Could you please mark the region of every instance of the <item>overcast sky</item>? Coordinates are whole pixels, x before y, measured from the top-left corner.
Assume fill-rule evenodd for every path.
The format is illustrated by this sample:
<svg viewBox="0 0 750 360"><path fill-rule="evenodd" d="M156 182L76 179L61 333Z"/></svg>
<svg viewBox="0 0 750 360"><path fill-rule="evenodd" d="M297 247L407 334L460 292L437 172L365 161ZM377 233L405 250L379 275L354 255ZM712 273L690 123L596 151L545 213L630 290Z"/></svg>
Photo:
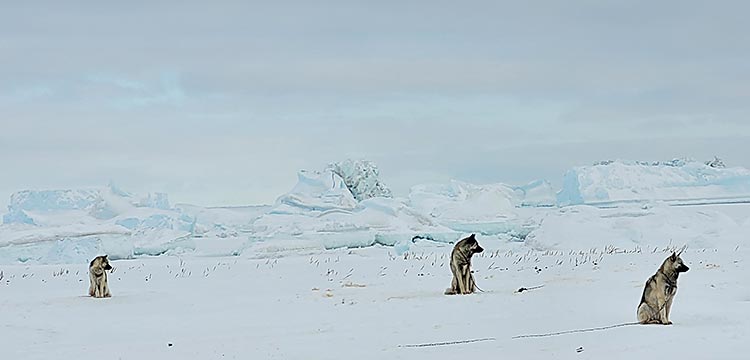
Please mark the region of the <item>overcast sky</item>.
<svg viewBox="0 0 750 360"><path fill-rule="evenodd" d="M382 178L403 196L411 185L454 178L477 183L502 182L518 184L542 177L558 184L566 168L604 159L662 160L685 156L703 160L719 155L730 165L750 166L750 27L748 2L668 1L345 1L214 1L129 1L125 2L21 1L4 4L0 15L0 205L5 204L11 192L22 189L105 186L110 180L133 192L167 191L172 201L205 205L269 203L294 185L298 169L320 169L329 162L349 158L368 158L380 164Z"/></svg>

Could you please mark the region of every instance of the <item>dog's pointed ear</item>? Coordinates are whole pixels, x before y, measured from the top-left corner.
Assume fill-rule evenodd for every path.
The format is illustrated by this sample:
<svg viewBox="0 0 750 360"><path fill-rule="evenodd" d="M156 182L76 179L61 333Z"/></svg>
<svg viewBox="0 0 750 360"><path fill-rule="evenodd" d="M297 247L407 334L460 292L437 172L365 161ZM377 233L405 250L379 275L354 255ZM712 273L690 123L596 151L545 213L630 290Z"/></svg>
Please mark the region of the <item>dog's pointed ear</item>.
<svg viewBox="0 0 750 360"><path fill-rule="evenodd" d="M676 260L678 255L677 256L676 252L673 251L673 252L670 258L673 260Z"/></svg>
<svg viewBox="0 0 750 360"><path fill-rule="evenodd" d="M468 237L471 239L475 239L476 234L472 234Z"/></svg>
<svg viewBox="0 0 750 360"><path fill-rule="evenodd" d="M107 256L106 254L102 256L105 260L106 259L108 258L108 254Z"/></svg>

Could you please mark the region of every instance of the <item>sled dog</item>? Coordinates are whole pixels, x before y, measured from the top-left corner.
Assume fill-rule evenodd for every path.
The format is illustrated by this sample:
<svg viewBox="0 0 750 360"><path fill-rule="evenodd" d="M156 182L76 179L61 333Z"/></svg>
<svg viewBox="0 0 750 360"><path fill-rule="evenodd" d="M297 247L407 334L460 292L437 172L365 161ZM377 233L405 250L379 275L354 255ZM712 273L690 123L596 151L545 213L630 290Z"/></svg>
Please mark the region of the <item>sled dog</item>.
<svg viewBox="0 0 750 360"><path fill-rule="evenodd" d="M480 253L484 250L477 241L474 234L457 242L452 251L450 261L450 268L453 276L451 286L445 292L446 295L467 294L475 293L476 286L471 267L471 259L474 254Z"/></svg>
<svg viewBox="0 0 750 360"><path fill-rule="evenodd" d="M656 273L647 280L637 312L638 321L642 324L658 324L671 325L670 317L670 313L673 301L677 291L677 282L679 274L688 271L689 267L684 264L680 256L681 252L677 253L673 252L663 263Z"/></svg>
<svg viewBox="0 0 750 360"><path fill-rule="evenodd" d="M112 269L106 254L102 256L98 256L91 261L89 266L90 282L89 295L96 298L111 297L111 294L108 287L106 271Z"/></svg>

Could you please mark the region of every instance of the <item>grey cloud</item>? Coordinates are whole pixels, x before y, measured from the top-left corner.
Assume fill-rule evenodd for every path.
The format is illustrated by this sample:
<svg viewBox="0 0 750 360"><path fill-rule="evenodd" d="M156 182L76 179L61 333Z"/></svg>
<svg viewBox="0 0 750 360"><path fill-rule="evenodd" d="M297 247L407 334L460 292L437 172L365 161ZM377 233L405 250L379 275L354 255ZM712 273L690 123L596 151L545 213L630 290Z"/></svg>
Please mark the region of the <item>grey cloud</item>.
<svg viewBox="0 0 750 360"><path fill-rule="evenodd" d="M738 0L716 4L699 1L629 2L490 1L332 2L170 2L86 3L47 1L6 5L0 15L0 51L3 55L0 89L0 161L8 169L0 180L0 200L11 190L32 186L55 187L113 181L134 189L170 191L181 201L235 204L270 201L292 184L297 168L313 168L347 156L373 158L402 193L415 182L456 177L471 181L526 181L538 177L556 178L567 167L589 162L593 156L648 159L687 155L699 157L723 156L749 167L748 160L733 155L750 152L748 118L750 98L750 25L745 18L750 6Z"/></svg>

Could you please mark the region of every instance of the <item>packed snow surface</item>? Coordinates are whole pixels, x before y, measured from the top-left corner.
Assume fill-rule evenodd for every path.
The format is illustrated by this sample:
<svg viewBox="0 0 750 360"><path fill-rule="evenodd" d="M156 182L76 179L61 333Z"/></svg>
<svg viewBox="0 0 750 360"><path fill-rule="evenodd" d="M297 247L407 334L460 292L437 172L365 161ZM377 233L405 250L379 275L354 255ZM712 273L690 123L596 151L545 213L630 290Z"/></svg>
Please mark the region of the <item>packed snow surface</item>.
<svg viewBox="0 0 750 360"><path fill-rule="evenodd" d="M115 269L109 276L112 298L96 299L88 297L87 263L52 265L0 265L0 304L3 310L3 323L0 327L0 355L4 359L90 358L98 354L118 359L343 359L440 359L444 358L585 359L681 358L690 359L746 359L750 346L750 292L747 286L747 249L730 247L710 251L687 249L682 255L691 270L680 277L671 316L674 326L634 325L604 330L540 338L512 339L516 336L601 327L633 322L644 284L669 254L669 249L602 248L573 251L533 251L522 246L514 248L479 237L486 252L474 259L475 278L484 292L463 296L443 296L451 278L447 263L451 246L425 243L398 257L390 248L343 249L288 256L273 252L263 259L244 257L163 257L113 261ZM431 344L478 340L486 341L437 346ZM518 293L519 288L543 287Z"/></svg>

